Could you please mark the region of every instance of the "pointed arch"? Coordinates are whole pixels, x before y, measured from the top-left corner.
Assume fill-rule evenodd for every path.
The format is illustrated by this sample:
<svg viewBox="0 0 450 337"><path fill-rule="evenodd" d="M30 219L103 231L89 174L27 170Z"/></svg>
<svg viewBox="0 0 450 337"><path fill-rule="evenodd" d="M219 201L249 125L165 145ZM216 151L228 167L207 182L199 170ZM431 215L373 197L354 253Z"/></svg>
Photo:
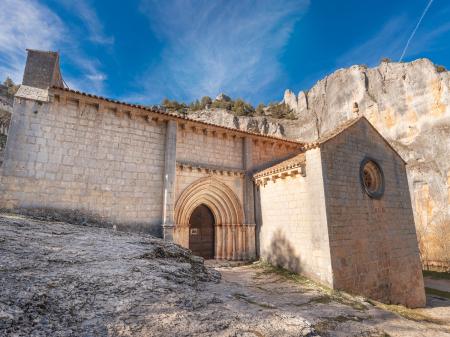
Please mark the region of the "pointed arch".
<svg viewBox="0 0 450 337"><path fill-rule="evenodd" d="M213 177L206 177L198 180L185 189L177 200L175 207L175 223L179 226L189 226L189 219L193 211L201 204L208 206L213 213L216 225L221 225L242 224L244 219L242 206L238 198L230 187Z"/></svg>

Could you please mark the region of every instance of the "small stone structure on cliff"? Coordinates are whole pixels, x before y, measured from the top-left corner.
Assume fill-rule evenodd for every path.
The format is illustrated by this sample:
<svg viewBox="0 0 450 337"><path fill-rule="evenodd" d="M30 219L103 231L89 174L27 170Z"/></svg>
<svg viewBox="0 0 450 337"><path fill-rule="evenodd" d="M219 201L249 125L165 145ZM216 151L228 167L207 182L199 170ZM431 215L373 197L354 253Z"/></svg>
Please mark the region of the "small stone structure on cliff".
<svg viewBox="0 0 450 337"><path fill-rule="evenodd" d="M417 241L404 161L364 117L356 118L313 143L283 139L202 122L139 105L133 105L64 88L59 67L59 54L29 50L23 82L15 97L4 162L0 172L0 208L40 208L77 210L124 230L143 231L172 240L206 258L238 260L254 260L259 256L276 264L307 275L333 288L343 289L387 302L400 303L413 307L424 306L425 298Z"/></svg>

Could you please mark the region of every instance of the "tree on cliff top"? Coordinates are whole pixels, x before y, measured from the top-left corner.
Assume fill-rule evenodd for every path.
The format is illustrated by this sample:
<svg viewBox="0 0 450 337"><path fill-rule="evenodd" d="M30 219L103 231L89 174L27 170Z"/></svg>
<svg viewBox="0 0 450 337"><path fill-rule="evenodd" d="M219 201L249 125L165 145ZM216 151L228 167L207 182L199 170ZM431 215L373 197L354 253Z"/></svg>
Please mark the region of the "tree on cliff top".
<svg viewBox="0 0 450 337"><path fill-rule="evenodd" d="M7 87L8 91L7 90L8 95L13 96L14 96L17 91L19 87L19 85L16 85L13 80L9 77L6 77L6 78L3 83L3 85Z"/></svg>

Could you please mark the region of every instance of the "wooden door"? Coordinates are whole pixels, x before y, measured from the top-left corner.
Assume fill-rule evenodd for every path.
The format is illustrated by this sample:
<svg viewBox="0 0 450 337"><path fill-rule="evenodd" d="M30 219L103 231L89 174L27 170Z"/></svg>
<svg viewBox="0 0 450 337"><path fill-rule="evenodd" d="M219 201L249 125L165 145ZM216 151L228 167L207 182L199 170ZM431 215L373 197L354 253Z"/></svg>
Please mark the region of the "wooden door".
<svg viewBox="0 0 450 337"><path fill-rule="evenodd" d="M210 209L206 206L202 204L197 207L193 212L190 218L189 239L189 248L192 250L193 254L200 256L206 259L214 259L214 243L215 239L214 226L214 217Z"/></svg>

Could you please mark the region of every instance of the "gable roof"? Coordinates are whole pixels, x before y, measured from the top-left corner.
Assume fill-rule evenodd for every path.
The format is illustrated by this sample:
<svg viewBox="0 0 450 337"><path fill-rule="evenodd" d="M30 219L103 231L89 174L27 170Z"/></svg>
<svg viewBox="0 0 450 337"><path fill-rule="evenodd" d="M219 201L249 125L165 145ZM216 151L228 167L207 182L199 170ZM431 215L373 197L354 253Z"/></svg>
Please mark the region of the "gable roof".
<svg viewBox="0 0 450 337"><path fill-rule="evenodd" d="M326 133L316 141L304 145L300 153L286 160L284 160L270 167L255 173L253 177L255 179L289 170L296 167L299 167L306 164L305 152L318 147L333 139L342 133L360 122L366 122L379 136L392 151L405 163L407 163L392 146L378 131L365 116L359 116L356 118L350 119L339 125L334 129Z"/></svg>
<svg viewBox="0 0 450 337"><path fill-rule="evenodd" d="M347 130L361 122L364 122L370 126L370 127L396 155L406 164L406 162L401 156L398 152L386 139L365 116L362 115L356 118L348 120L341 124L330 132L327 133L318 139L314 144L313 148L321 145L333 139L339 135L343 132Z"/></svg>
<svg viewBox="0 0 450 337"><path fill-rule="evenodd" d="M304 166L306 162L305 154L306 153L302 152L286 160L284 160L270 167L260 171L253 175L254 179L258 179L259 178L277 173L280 173L287 170L291 170L300 167Z"/></svg>

